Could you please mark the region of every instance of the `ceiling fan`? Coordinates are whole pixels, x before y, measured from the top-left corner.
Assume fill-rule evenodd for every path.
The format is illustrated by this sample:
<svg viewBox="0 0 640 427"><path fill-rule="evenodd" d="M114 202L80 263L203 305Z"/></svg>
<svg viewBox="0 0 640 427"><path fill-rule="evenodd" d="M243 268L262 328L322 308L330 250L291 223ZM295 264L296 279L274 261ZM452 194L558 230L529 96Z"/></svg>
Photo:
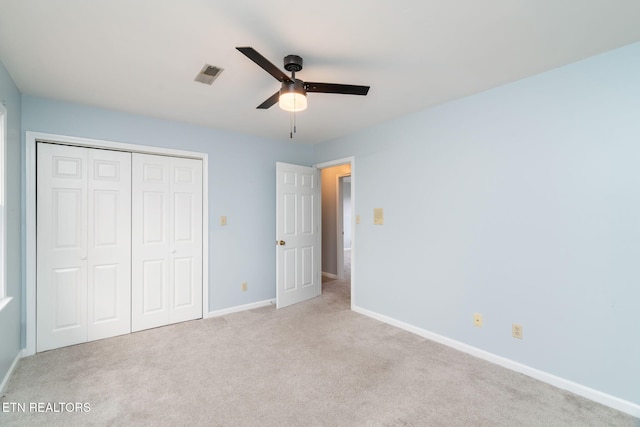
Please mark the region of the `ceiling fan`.
<svg viewBox="0 0 640 427"><path fill-rule="evenodd" d="M307 92L329 93L353 95L367 95L370 87L366 86L311 82L305 82L296 78L295 74L303 69L303 59L297 55L288 55L284 57L284 68L291 73L291 77L288 76L271 62L251 47L236 47L236 49L242 53L262 68L279 81L281 82L281 89L270 97L257 107L257 109L267 109L276 103L279 103L280 108L287 111L295 112L304 110L307 106L307 101L306 96Z"/></svg>

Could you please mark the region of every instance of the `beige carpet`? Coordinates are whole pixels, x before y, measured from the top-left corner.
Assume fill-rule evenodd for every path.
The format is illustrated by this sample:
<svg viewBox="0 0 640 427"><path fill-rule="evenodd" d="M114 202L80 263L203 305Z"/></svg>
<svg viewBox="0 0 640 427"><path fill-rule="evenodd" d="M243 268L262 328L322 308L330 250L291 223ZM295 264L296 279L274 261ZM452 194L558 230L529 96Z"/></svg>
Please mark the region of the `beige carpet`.
<svg viewBox="0 0 640 427"><path fill-rule="evenodd" d="M281 310L267 307L207 320L189 322L51 351L21 360L2 398L3 404L26 403L27 412L0 413L0 424L4 425L227 426L627 426L640 425L637 419L519 374L491 364L358 314L349 310L349 284L333 281L324 284L324 294L319 298ZM29 403L55 403L87 403L90 412L28 413Z"/></svg>

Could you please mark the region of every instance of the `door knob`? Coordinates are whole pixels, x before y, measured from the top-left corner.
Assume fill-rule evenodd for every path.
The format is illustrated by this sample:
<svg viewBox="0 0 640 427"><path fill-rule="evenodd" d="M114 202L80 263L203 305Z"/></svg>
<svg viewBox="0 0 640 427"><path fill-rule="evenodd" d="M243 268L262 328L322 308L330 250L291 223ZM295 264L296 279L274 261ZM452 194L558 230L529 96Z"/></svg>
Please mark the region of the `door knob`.
<svg viewBox="0 0 640 427"><path fill-rule="evenodd" d="M277 242L279 246L280 245L283 246L287 243L283 240L281 240Z"/></svg>

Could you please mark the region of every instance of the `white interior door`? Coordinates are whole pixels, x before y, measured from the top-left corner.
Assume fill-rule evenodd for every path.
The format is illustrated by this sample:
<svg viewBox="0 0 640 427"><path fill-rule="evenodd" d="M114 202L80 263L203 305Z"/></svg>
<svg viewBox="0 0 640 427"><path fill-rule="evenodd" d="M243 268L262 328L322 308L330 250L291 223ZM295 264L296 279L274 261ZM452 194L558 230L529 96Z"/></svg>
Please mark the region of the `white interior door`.
<svg viewBox="0 0 640 427"><path fill-rule="evenodd" d="M314 168L277 162L276 167L276 258L277 290L276 295L277 309L321 295L320 251L320 200L319 171Z"/></svg>
<svg viewBox="0 0 640 427"><path fill-rule="evenodd" d="M88 149L88 258L88 341L129 333L131 328L131 153L92 149Z"/></svg>
<svg viewBox="0 0 640 427"><path fill-rule="evenodd" d="M169 157L134 154L132 160L132 325L132 332L168 324L168 287L170 246L169 237Z"/></svg>
<svg viewBox="0 0 640 427"><path fill-rule="evenodd" d="M132 222L132 330L136 331L202 317L202 160L172 158L172 157L133 153L132 186L133 191Z"/></svg>
<svg viewBox="0 0 640 427"><path fill-rule="evenodd" d="M126 153L38 143L37 212L37 352L129 332L130 328L129 301L130 277L129 269L130 225L130 155Z"/></svg>
<svg viewBox="0 0 640 427"><path fill-rule="evenodd" d="M202 249L203 244L202 229L202 161L198 160L182 158L172 158L170 163L171 179L170 192L171 208L170 222L171 262L170 266L169 323L175 323L195 319L202 317L202 272L203 268Z"/></svg>
<svg viewBox="0 0 640 427"><path fill-rule="evenodd" d="M87 187L87 149L46 144L38 144L37 159L38 172L37 181L37 350L42 351L87 341Z"/></svg>

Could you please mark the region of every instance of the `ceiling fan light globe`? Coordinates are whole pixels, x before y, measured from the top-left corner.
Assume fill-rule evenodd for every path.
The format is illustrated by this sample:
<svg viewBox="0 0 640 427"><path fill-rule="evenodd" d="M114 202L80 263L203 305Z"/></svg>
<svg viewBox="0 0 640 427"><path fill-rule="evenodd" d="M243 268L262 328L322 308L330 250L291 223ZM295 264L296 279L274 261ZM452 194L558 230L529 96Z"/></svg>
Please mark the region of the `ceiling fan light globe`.
<svg viewBox="0 0 640 427"><path fill-rule="evenodd" d="M279 107L286 111L293 112L304 111L307 107L307 98L305 94L298 93L294 92L288 92L284 93L281 93L279 99Z"/></svg>

